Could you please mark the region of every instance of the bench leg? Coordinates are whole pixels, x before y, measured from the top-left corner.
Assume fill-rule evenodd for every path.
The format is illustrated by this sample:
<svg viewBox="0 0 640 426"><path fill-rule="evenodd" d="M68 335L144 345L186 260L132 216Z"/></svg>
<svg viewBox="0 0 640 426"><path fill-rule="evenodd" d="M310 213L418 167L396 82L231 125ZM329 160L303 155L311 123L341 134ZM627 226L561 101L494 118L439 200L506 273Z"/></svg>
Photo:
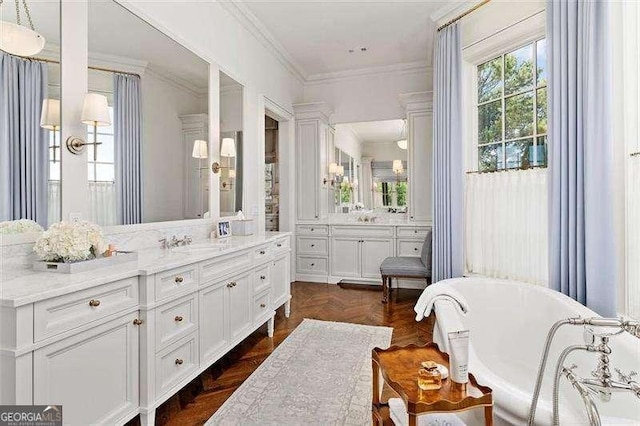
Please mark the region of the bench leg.
<svg viewBox="0 0 640 426"><path fill-rule="evenodd" d="M389 290L389 286L391 278L387 276L383 276L383 282L382 284L383 288L382 303L386 303L388 302Z"/></svg>

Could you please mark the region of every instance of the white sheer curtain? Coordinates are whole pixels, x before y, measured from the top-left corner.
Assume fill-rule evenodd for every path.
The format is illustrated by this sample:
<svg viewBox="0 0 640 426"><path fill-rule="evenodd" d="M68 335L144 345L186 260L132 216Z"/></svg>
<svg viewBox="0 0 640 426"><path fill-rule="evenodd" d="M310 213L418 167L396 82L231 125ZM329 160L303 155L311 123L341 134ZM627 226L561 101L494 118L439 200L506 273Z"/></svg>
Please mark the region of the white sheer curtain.
<svg viewBox="0 0 640 426"><path fill-rule="evenodd" d="M116 205L116 190L114 182L89 182L89 220L102 226L109 226L118 224L117 222Z"/></svg>
<svg viewBox="0 0 640 426"><path fill-rule="evenodd" d="M548 282L548 252L547 169L532 169L489 173L479 173L467 174L465 195L466 226L465 251L466 273L523 281L547 286Z"/></svg>
<svg viewBox="0 0 640 426"><path fill-rule="evenodd" d="M48 183L48 225L47 227L56 222L60 221L61 204L60 181L50 180Z"/></svg>
<svg viewBox="0 0 640 426"><path fill-rule="evenodd" d="M627 243L628 287L628 314L636 318L640 318L640 211L640 156L636 156L630 157L628 171L628 189L627 210L628 214L627 223L627 235L628 239Z"/></svg>

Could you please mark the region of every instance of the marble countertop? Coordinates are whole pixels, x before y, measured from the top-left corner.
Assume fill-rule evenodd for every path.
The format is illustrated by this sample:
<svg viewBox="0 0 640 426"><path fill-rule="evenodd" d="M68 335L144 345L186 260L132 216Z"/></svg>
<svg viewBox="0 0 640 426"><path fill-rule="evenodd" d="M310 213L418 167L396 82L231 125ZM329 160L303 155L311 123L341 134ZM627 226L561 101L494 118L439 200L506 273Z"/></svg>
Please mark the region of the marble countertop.
<svg viewBox="0 0 640 426"><path fill-rule="evenodd" d="M34 271L31 267L22 269L4 270L0 271L0 306L16 307L94 287L103 284L140 275L149 275L175 268L222 256L270 242L283 237L290 236L289 232L268 232L262 235L246 236L234 236L227 239L214 241L204 240L194 241L191 245L169 250L154 248L139 250L137 262L130 262L110 267L101 268L89 271L72 274Z"/></svg>

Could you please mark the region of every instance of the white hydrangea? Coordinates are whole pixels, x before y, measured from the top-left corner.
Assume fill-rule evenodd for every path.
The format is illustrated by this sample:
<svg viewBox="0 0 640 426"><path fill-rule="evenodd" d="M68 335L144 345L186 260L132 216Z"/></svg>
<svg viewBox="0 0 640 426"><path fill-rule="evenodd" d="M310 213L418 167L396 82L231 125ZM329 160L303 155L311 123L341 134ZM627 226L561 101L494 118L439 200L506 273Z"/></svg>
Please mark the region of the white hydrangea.
<svg viewBox="0 0 640 426"><path fill-rule="evenodd" d="M102 256L104 252L108 249L108 245L99 226L87 221L73 222L62 221L54 224L38 238L34 246L34 251L42 260L60 262L71 262L80 261Z"/></svg>
<svg viewBox="0 0 640 426"><path fill-rule="evenodd" d="M5 235L27 233L40 232L44 231L44 228L36 222L32 220L26 219L18 219L20 220L6 221L0 222L0 234Z"/></svg>

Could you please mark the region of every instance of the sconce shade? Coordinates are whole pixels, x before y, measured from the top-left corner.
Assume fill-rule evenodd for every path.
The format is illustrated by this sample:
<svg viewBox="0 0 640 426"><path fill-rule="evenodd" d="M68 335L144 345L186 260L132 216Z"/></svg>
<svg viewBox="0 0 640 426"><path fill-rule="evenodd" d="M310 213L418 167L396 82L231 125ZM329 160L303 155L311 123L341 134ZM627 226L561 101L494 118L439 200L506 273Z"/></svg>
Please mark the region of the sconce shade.
<svg viewBox="0 0 640 426"><path fill-rule="evenodd" d="M221 146L220 155L226 157L235 157L236 155L236 150L235 143L234 139L230 138L223 138Z"/></svg>
<svg viewBox="0 0 640 426"><path fill-rule="evenodd" d="M229 178L233 179L236 178L236 170L234 169L230 169L229 172Z"/></svg>
<svg viewBox="0 0 640 426"><path fill-rule="evenodd" d="M400 173L402 172L404 168L403 167L402 160L393 160L393 164L392 168L394 173Z"/></svg>
<svg viewBox="0 0 640 426"><path fill-rule="evenodd" d="M335 174L338 176L344 176L344 166L340 165L336 167L338 168L337 169Z"/></svg>
<svg viewBox="0 0 640 426"><path fill-rule="evenodd" d="M207 142L203 140L195 140L193 146L192 157L198 159L204 159L208 158L208 153Z"/></svg>
<svg viewBox="0 0 640 426"><path fill-rule="evenodd" d="M40 126L48 130L56 130L56 128L60 127L60 100L54 99L44 99L42 104L42 108Z"/></svg>
<svg viewBox="0 0 640 426"><path fill-rule="evenodd" d="M329 164L329 171L328 169L329 174L336 174L338 170L338 166L337 164L332 162L332 163Z"/></svg>
<svg viewBox="0 0 640 426"><path fill-rule="evenodd" d="M0 21L0 50L10 54L21 56L31 56L37 54L44 48L45 42L45 38L37 32L21 25L6 21Z"/></svg>
<svg viewBox="0 0 640 426"><path fill-rule="evenodd" d="M405 139L401 140L399 140L398 139L397 144L400 149L406 150L407 148L407 140Z"/></svg>
<svg viewBox="0 0 640 426"><path fill-rule="evenodd" d="M108 102L106 96L92 93L89 93L85 95L81 119L82 123L89 125L102 126L107 126L111 125L111 119L109 113Z"/></svg>

